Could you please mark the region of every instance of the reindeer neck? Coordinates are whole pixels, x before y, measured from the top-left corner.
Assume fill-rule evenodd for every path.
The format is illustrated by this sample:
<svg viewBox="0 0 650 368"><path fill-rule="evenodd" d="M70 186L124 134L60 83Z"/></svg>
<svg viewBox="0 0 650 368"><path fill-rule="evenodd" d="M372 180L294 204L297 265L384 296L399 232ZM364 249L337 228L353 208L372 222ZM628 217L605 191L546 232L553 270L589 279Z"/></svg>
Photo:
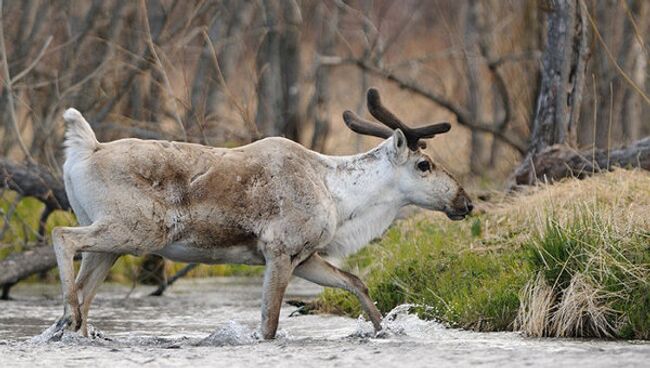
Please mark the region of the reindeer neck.
<svg viewBox="0 0 650 368"><path fill-rule="evenodd" d="M366 153L353 156L341 157L332 157L331 165L326 175L326 183L329 188L337 208L338 220L338 229L333 241L328 250L328 255L341 256L356 252L372 240L380 236L390 225L394 220L400 208L407 204L397 187L395 169L394 165L388 160L382 144L380 146Z"/></svg>

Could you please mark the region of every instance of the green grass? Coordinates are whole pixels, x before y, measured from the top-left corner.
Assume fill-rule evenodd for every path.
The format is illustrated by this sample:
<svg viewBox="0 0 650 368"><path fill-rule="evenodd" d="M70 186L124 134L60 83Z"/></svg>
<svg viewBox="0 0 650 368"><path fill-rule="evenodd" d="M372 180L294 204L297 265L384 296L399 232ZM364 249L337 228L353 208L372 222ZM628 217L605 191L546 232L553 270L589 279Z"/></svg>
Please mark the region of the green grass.
<svg viewBox="0 0 650 368"><path fill-rule="evenodd" d="M625 229L617 228L601 215L607 209L578 207L573 220L566 225L559 224L550 215L543 232L534 235L531 242L527 245L528 261L532 267L543 275L543 280L551 287L558 311L548 310L547 314L554 322L545 334L553 336L586 336L650 339L650 307L648 294L650 279L650 237L644 229L629 228ZM582 293L572 292L579 281Z"/></svg>
<svg viewBox="0 0 650 368"><path fill-rule="evenodd" d="M650 339L650 175L646 172L620 171L581 181L571 180L511 198L502 198L498 204L483 203L478 215L463 222L450 222L441 216L428 214L398 223L383 238L349 259L346 267L361 274L380 310L384 313L403 303L413 303L422 306L416 310L422 317L443 321L452 326L484 331L519 330L534 336L572 336ZM321 311L357 316L362 312L356 298L344 291L327 289L316 303Z"/></svg>
<svg viewBox="0 0 650 368"><path fill-rule="evenodd" d="M472 233L481 217L472 222L446 224L423 219L406 222L392 228L383 240L368 247L348 262L351 269L360 268L368 273L365 277L373 299L384 314L400 304L409 303L423 306L415 309L423 317L443 321L453 326L489 331L509 329L518 309L518 292L532 273L524 260L525 252L521 249L506 250L487 241L473 248L467 245L474 243L475 237ZM328 288L321 296L318 304L323 311L349 314L355 316L362 312L353 294Z"/></svg>

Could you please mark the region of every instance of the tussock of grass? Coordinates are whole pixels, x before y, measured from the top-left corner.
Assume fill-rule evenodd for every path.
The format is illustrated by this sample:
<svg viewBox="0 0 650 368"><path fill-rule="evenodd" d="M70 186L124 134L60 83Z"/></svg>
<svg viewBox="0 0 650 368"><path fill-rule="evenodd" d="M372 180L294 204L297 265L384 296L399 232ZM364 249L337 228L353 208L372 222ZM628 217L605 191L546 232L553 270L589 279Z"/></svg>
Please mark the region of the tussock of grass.
<svg viewBox="0 0 650 368"><path fill-rule="evenodd" d="M533 336L562 336L650 338L650 173L641 171L619 170L580 181L569 180L550 186L535 188L513 197L502 197L496 203L480 203L479 215L460 223L453 223L438 215L423 214L399 223L380 241L349 260L350 268L360 270L381 310L385 312L402 303L416 303L427 307L419 311L422 316L445 321L452 325L484 331L519 330ZM340 291L326 290L317 303L323 311L359 315L360 309L353 295Z"/></svg>

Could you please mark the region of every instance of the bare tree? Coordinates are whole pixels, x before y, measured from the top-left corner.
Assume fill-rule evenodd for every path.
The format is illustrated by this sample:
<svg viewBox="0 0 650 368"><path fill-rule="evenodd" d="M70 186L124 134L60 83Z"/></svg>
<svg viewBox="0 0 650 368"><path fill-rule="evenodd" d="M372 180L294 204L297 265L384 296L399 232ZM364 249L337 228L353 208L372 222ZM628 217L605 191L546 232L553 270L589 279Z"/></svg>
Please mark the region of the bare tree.
<svg viewBox="0 0 650 368"><path fill-rule="evenodd" d="M331 67L319 61L320 58L334 55L336 43L336 34L339 24L339 11L337 6L328 12L326 4L322 2L317 5L317 13L316 17L319 22L320 29L317 44L317 52L315 66L315 79L314 77L315 90L309 105L307 115L310 116L314 123L314 132L313 132L310 145L312 149L322 152L329 132L330 103L331 85L330 81L331 77Z"/></svg>
<svg viewBox="0 0 650 368"><path fill-rule="evenodd" d="M579 144L584 147L594 144L597 148L606 149L618 142L634 142L643 136L640 130L642 123L641 116L644 103L637 88L644 90L648 55L643 38L649 29L650 4L643 0L606 1L598 0L589 15L594 34L592 60L587 71L587 85L583 107L584 114L579 134ZM637 87L631 87L630 82Z"/></svg>
<svg viewBox="0 0 650 368"><path fill-rule="evenodd" d="M222 113L225 94L223 83L230 80L245 49L242 40L242 34L251 22L255 13L255 2L243 1L223 1L213 8L204 10L211 15L207 21L209 39L212 44L205 44L198 58L191 89L191 105L186 114L185 121L190 122L191 137L198 141L206 144L203 127L209 121L217 124ZM216 49L216 61L212 51Z"/></svg>
<svg viewBox="0 0 650 368"><path fill-rule="evenodd" d="M642 88L646 86L648 63L648 51L641 37L643 35L647 35L650 30L650 4L648 1L638 0L633 2L633 6L629 7L624 3L626 7L627 19L625 35L626 43L624 50L628 50L625 62L625 67L634 83ZM624 138L629 142L636 141L642 137L643 112L645 105L640 95L634 90L628 87L624 92L621 122L622 120Z"/></svg>
<svg viewBox="0 0 650 368"><path fill-rule="evenodd" d="M537 177L533 163L535 156L549 146L556 144L566 144L575 148L577 141L576 134L584 85L586 63L589 52L586 15L581 3L570 0L559 0L552 2L546 21L546 45L542 59L541 82L533 124L533 129L527 154L521 165L515 171L516 184L530 184L536 181Z"/></svg>
<svg viewBox="0 0 650 368"><path fill-rule="evenodd" d="M300 26L302 22L300 9L295 1L264 0L263 5L264 21L267 31L257 55L258 86L257 90L258 100L256 123L263 135L270 136L280 135L294 140L298 140L298 133L300 117L299 106L300 88L299 84L300 70Z"/></svg>
<svg viewBox="0 0 650 368"><path fill-rule="evenodd" d="M479 42L486 42L483 38L487 37L485 24L488 14L484 10L487 3L474 0L470 0L466 10L466 15L464 39L464 48L467 74L468 110L470 117L473 121L481 121L485 113L484 104L484 100L488 95L485 80L481 74L481 68L484 64L479 49ZM475 130L471 130L470 172L480 174L486 169L489 159L486 154L486 150L487 142L485 133Z"/></svg>

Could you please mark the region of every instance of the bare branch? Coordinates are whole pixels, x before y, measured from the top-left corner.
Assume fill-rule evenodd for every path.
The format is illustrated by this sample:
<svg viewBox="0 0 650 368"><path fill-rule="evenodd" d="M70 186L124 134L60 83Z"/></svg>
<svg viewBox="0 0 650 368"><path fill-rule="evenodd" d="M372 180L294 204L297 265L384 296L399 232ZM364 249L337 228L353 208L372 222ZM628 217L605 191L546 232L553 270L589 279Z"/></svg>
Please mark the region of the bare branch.
<svg viewBox="0 0 650 368"><path fill-rule="evenodd" d="M217 73L218 80L226 94L230 103L231 103L236 107L248 128L254 141L260 137L260 133L256 125L249 116L247 109L240 104L231 91L226 82L220 67L216 51L213 44L205 30L202 33L204 40L209 47L215 69Z"/></svg>
<svg viewBox="0 0 650 368"><path fill-rule="evenodd" d="M48 271L56 266L56 259L53 247L49 246L40 246L17 254L13 254L0 262L0 267L3 271L0 277L0 285L12 285L36 273Z"/></svg>
<svg viewBox="0 0 650 368"><path fill-rule="evenodd" d="M3 1L0 0L0 52L2 53L3 75L5 81L5 85L7 89L7 97L8 107L10 114L10 122L18 143L26 158L30 162L34 162L28 149L22 139L20 130L18 126L17 117L15 109L11 76L9 70L9 66L7 56L7 50L5 46L4 27L4 18L2 14L3 10Z"/></svg>
<svg viewBox="0 0 650 368"><path fill-rule="evenodd" d="M0 159L0 186L17 192L22 196L30 196L38 199L50 208L68 210L70 206L64 187L63 182L51 175L47 169L37 164L32 164L28 165L20 164L4 159Z"/></svg>
<svg viewBox="0 0 650 368"><path fill-rule="evenodd" d="M49 36L46 40L44 44L39 52L36 57L29 66L28 66L22 71L12 78L11 83L12 85L18 81L30 72L39 62L44 55L47 48L53 39L53 36Z"/></svg>
<svg viewBox="0 0 650 368"><path fill-rule="evenodd" d="M594 34L603 48L607 56L615 67L618 72L628 84L638 95L642 97L647 104L650 105L650 98L629 76L621 67L614 56L604 40L597 26L584 1L585 0L581 0L580 4L582 8L586 13L588 19L591 24Z"/></svg>
<svg viewBox="0 0 650 368"><path fill-rule="evenodd" d="M163 65L156 51L151 32L148 18L148 14L145 0L140 1L146 33L146 41L150 51L163 78L164 83L168 93L172 101L174 117L182 132L185 140L187 140L187 134L183 123L178 112L178 106L168 77Z"/></svg>
<svg viewBox="0 0 650 368"><path fill-rule="evenodd" d="M351 59L343 60L343 63L353 64L370 73L384 78L398 85L400 88L408 90L429 100L441 106L455 115L458 123L471 129L480 131L490 133L497 138L513 147L522 154L526 152L527 144L524 140L517 136L507 132L502 132L493 124L487 124L483 122L474 122L470 119L469 114L466 110L443 97L425 89L413 82L407 81L387 70L371 65L363 60Z"/></svg>
<svg viewBox="0 0 650 368"><path fill-rule="evenodd" d="M558 144L546 147L531 159L526 159L519 170L514 174L514 185L529 185L534 184L536 180L549 181L556 181L566 177L576 177L581 179L603 171L609 171L616 167L650 169L650 137L646 137L627 147L609 150L600 149L596 150L588 149L580 152L564 144Z"/></svg>

